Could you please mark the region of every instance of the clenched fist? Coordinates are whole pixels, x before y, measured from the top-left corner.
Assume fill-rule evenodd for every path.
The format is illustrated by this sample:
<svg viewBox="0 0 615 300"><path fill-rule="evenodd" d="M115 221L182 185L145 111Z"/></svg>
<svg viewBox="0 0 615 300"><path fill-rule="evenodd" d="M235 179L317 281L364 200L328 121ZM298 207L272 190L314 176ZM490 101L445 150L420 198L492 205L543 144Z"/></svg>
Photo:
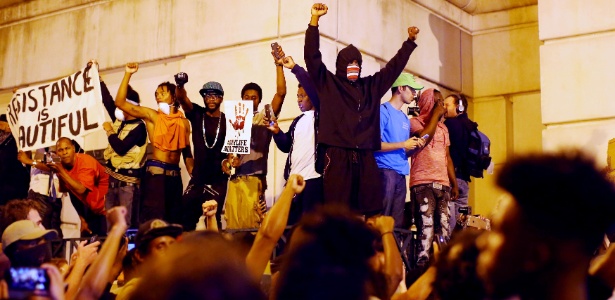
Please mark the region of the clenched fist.
<svg viewBox="0 0 615 300"><path fill-rule="evenodd" d="M207 217L213 217L216 213L218 205L218 203L214 200L208 200L202 204L203 215Z"/></svg>
<svg viewBox="0 0 615 300"><path fill-rule="evenodd" d="M413 26L408 28L408 35L410 40L415 41L417 38L418 34L420 30L416 27Z"/></svg>
<svg viewBox="0 0 615 300"><path fill-rule="evenodd" d="M180 88L184 88L183 87L188 81L188 74L184 72L182 72L175 74L174 77L176 85Z"/></svg>
<svg viewBox="0 0 615 300"><path fill-rule="evenodd" d="M317 16L319 17L324 15L327 13L328 9L327 5L326 5L322 3L314 3L311 9L311 13L313 16Z"/></svg>
<svg viewBox="0 0 615 300"><path fill-rule="evenodd" d="M138 70L138 63L132 62L131 63L127 63L125 67L125 72L131 74L133 74L137 72Z"/></svg>

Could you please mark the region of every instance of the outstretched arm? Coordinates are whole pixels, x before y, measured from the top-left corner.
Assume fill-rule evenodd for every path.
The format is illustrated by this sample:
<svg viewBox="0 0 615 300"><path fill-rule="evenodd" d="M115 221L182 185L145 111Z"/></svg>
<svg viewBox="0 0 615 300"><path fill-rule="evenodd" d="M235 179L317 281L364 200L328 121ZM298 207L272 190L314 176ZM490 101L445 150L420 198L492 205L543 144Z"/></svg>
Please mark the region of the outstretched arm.
<svg viewBox="0 0 615 300"><path fill-rule="evenodd" d="M46 164L37 161L36 165L35 163L34 165L34 161L31 157L31 151L19 151L17 157L18 160L25 165L29 165L43 171L48 172L52 170L46 166Z"/></svg>
<svg viewBox="0 0 615 300"><path fill-rule="evenodd" d="M253 245L246 258L246 264L251 277L257 282L259 282L268 262L274 248L277 242L283 233L288 221L288 217L290 208L294 195L302 192L305 187L305 182L300 175L292 174L288 180L285 188L275 204L271 209L265 218L258 231Z"/></svg>
<svg viewBox="0 0 615 300"><path fill-rule="evenodd" d="M83 241L78 244L77 248L76 257L74 264L71 260L72 269L69 275L66 279L66 283L69 284L65 293L66 299L73 299L78 291L81 282L86 271L88 266L95 260L98 254L97 251L100 244L99 240L86 245L86 241Z"/></svg>
<svg viewBox="0 0 615 300"><path fill-rule="evenodd" d="M117 256L120 243L120 240L124 237L127 227L125 219L126 208L121 206L113 208L107 212L107 219L111 226L110 230L98 256L85 274L79 291L75 299L99 299L102 295L107 285L109 276Z"/></svg>
<svg viewBox="0 0 615 300"><path fill-rule="evenodd" d="M396 240L394 236L394 219L389 216L378 216L378 217L370 219L366 222L368 226L372 227L377 230L381 237L384 250L384 254L385 258L384 265L382 270L387 282L387 291L389 296L393 295L403 277L403 264Z"/></svg>
<svg viewBox="0 0 615 300"><path fill-rule="evenodd" d="M322 61L322 55L319 49L320 43L320 38L318 24L320 17L326 14L328 10L327 4L317 3L311 7L311 18L310 23L306 32L304 50L304 59L306 63L306 67L313 82L317 88L323 85L325 80L327 70L326 67Z"/></svg>
<svg viewBox="0 0 615 300"><path fill-rule="evenodd" d="M126 97L127 93L128 85L131 78L132 74L136 73L138 69L138 63L127 63L125 68L125 72L124 76L117 93L115 102L115 106L135 117L149 121L153 121L153 117L150 111L154 112L153 110L143 107L134 105L126 101Z"/></svg>
<svg viewBox="0 0 615 300"><path fill-rule="evenodd" d="M282 58L278 60L276 58L276 54L272 50L272 55L274 59L276 68L276 93L272 100L271 106L275 116L279 116L285 97L287 92L286 87L286 82L283 67L282 65L285 54L279 45L277 51L277 56Z"/></svg>
<svg viewBox="0 0 615 300"><path fill-rule="evenodd" d="M373 75L374 81L372 88L378 88L378 93L383 94L390 89L392 85L404 69L410 57L410 56L417 46L415 41L420 30L416 27L408 27L408 38L402 45L394 57L380 71Z"/></svg>
<svg viewBox="0 0 615 300"><path fill-rule="evenodd" d="M206 222L207 230L209 231L213 231L217 232L219 231L217 223L216 213L218 208L218 203L214 200L209 200L202 204L202 206L204 215L206 218Z"/></svg>
<svg viewBox="0 0 615 300"><path fill-rule="evenodd" d="M113 98L108 89L101 76L100 79L100 84L102 100L104 106L112 121L113 122L115 122L116 118L114 113L116 108L114 102ZM90 68L94 64L96 65L98 70L98 63L96 60L92 59L87 64L86 68Z"/></svg>
<svg viewBox="0 0 615 300"><path fill-rule="evenodd" d="M312 104L316 109L318 111L320 107L320 100L316 91L314 84L311 79L308 73L305 69L300 66L296 64L291 56L288 56L283 59L283 63L284 67L289 68L296 77L299 83L303 88L308 96Z"/></svg>
<svg viewBox="0 0 615 300"><path fill-rule="evenodd" d="M188 114L194 109L192 103L188 97L184 86L188 81L188 76L185 72L180 72L174 76L177 85L176 92L176 98L180 104L185 113Z"/></svg>
<svg viewBox="0 0 615 300"><path fill-rule="evenodd" d="M113 98L110 93L105 83L101 80L100 83L102 97L102 101L104 106L108 113L112 121L115 122L116 119L115 114L115 104Z"/></svg>

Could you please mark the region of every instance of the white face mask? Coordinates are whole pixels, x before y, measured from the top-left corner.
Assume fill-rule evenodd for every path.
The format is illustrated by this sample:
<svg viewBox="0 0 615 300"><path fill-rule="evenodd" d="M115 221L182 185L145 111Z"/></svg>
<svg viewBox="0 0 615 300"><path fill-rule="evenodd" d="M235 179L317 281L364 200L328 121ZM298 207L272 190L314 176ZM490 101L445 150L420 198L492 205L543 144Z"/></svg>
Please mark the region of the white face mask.
<svg viewBox="0 0 615 300"><path fill-rule="evenodd" d="M164 102L159 102L161 103L158 103L159 108L165 115L169 115L170 113L170 106L169 104Z"/></svg>
<svg viewBox="0 0 615 300"><path fill-rule="evenodd" d="M116 108L114 112L115 118L123 122L124 120L125 122L125 116L122 110L118 108ZM127 99L126 101L131 104L136 105L134 106L139 106L140 104L134 101Z"/></svg>
<svg viewBox="0 0 615 300"><path fill-rule="evenodd" d="M125 117L123 111L118 108L116 108L114 114L117 120L124 121L125 119Z"/></svg>

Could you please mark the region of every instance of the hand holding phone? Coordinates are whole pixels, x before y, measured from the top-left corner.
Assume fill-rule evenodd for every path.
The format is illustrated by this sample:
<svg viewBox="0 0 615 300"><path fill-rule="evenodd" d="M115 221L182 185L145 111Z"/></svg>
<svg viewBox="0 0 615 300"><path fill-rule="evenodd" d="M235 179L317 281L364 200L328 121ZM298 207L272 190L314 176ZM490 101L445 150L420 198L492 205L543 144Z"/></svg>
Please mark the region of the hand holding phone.
<svg viewBox="0 0 615 300"><path fill-rule="evenodd" d="M270 121L272 115L271 112L271 106L270 104L266 104L265 107L265 118Z"/></svg>
<svg viewBox="0 0 615 300"><path fill-rule="evenodd" d="M283 52L280 46L277 42L275 42L271 44L272 52L273 55L276 60L277 61L283 58L284 56Z"/></svg>
<svg viewBox="0 0 615 300"><path fill-rule="evenodd" d="M45 269L34 267L12 267L9 272L8 281L9 291L10 297L20 298L30 296L33 294L44 296L49 294L50 283L50 279Z"/></svg>
<svg viewBox="0 0 615 300"><path fill-rule="evenodd" d="M99 240L99 239L98 235L93 235L90 239L86 245L92 244L93 243Z"/></svg>
<svg viewBox="0 0 615 300"><path fill-rule="evenodd" d="M431 136L428 134L426 134L421 137L421 138L425 140L429 138Z"/></svg>

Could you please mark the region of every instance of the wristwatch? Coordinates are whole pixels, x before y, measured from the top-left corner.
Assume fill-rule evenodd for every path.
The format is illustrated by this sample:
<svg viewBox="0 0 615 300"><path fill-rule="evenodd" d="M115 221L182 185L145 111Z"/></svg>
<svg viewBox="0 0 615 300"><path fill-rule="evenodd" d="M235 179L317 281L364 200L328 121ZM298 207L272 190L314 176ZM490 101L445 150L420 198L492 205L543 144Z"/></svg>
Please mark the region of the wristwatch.
<svg viewBox="0 0 615 300"><path fill-rule="evenodd" d="M38 162L35 160L33 160L32 165L34 168Z"/></svg>

